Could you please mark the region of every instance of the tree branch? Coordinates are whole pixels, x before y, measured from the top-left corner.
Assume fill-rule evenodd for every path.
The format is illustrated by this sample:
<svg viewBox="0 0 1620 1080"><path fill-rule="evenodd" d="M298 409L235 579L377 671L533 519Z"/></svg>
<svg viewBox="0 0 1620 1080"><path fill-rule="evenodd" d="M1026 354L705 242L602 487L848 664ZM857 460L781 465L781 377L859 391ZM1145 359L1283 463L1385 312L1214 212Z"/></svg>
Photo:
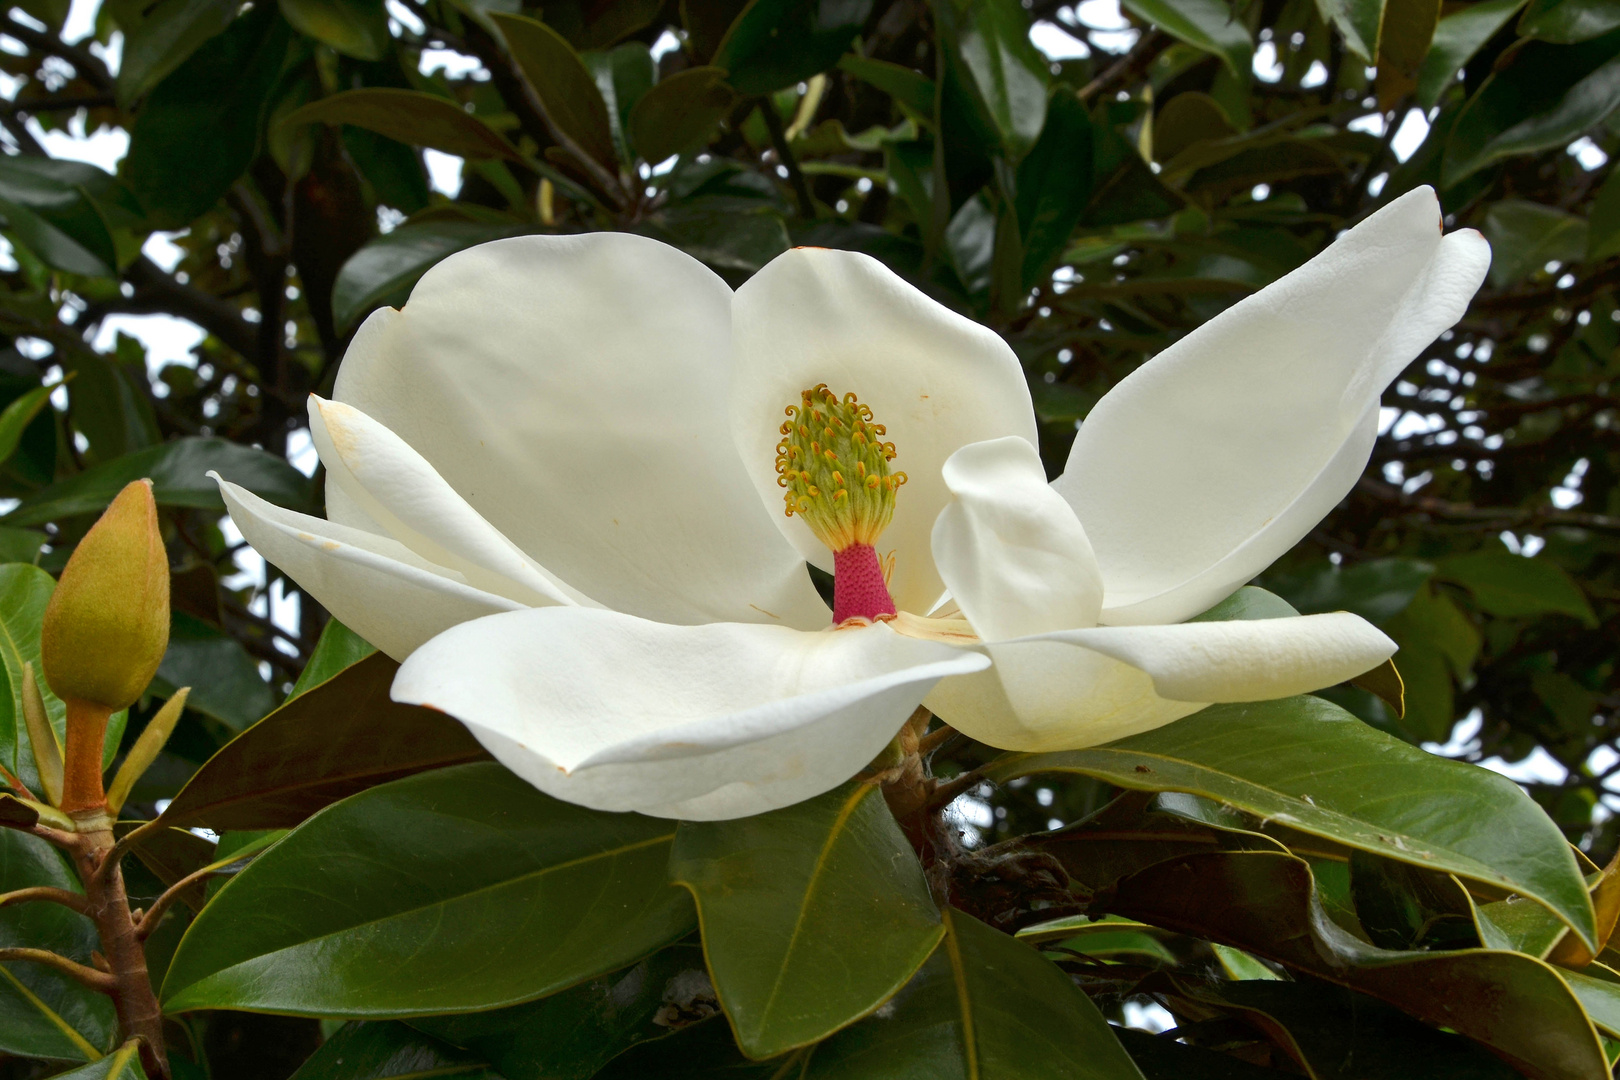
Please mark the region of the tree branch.
<svg viewBox="0 0 1620 1080"><path fill-rule="evenodd" d="M69 62L80 76L100 91L111 93L114 87L114 81L104 64L85 49L61 41L53 35L34 30L7 14L0 18L0 28L7 34L25 45Z"/></svg>
<svg viewBox="0 0 1620 1080"><path fill-rule="evenodd" d="M138 917L135 926L135 932L138 940L145 940L157 927L168 910L181 895L183 891L192 885L209 877L225 872L225 867L210 864L183 877L167 888L153 903L149 909Z"/></svg>
<svg viewBox="0 0 1620 1080"><path fill-rule="evenodd" d="M758 107L780 164L785 167L798 204L800 216L807 220L813 220L815 216L814 200L805 177L787 141L780 117L777 113L773 102L768 98L759 98Z"/></svg>
<svg viewBox="0 0 1620 1080"><path fill-rule="evenodd" d="M52 968L72 978L88 988L111 996L116 991L116 979L110 974L99 971L47 950L23 947L0 948L0 962L21 961L38 963Z"/></svg>
<svg viewBox="0 0 1620 1080"><path fill-rule="evenodd" d="M194 322L248 360L257 363L257 328L243 319L235 306L176 280L144 255L130 265L124 276L137 291L135 296L121 302L113 301L106 305L109 310L174 314Z"/></svg>
<svg viewBox="0 0 1620 1080"><path fill-rule="evenodd" d="M82 896L67 890L45 886L37 886L12 891L0 894L0 908L31 901L46 901L59 904L87 916L91 913L88 901Z"/></svg>
<svg viewBox="0 0 1620 1080"><path fill-rule="evenodd" d="M1151 63L1174 43L1174 39L1162 31L1154 29L1142 37L1127 54L1080 90L1077 95L1081 101L1086 101L1105 92L1111 91L1121 85L1130 83L1143 74Z"/></svg>

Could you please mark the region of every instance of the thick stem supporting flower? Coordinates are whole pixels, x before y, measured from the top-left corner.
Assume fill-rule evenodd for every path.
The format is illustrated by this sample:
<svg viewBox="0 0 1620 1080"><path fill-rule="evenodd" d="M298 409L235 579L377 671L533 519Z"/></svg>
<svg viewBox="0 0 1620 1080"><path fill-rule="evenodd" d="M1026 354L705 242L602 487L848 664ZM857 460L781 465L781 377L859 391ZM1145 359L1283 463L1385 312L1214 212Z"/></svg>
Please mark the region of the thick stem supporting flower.
<svg viewBox="0 0 1620 1080"><path fill-rule="evenodd" d="M67 727L61 809L70 814L100 810L106 805L103 785L103 748L108 720L113 710L108 706L71 697L66 699L67 713Z"/></svg>

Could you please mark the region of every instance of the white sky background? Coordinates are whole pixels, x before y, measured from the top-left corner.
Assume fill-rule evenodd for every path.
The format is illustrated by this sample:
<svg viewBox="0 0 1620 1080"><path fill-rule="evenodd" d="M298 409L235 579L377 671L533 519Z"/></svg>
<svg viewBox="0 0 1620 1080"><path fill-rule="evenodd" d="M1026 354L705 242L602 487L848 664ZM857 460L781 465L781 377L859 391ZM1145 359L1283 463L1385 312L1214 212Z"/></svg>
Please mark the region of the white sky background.
<svg viewBox="0 0 1620 1080"><path fill-rule="evenodd" d="M91 344L101 352L112 349L119 332L138 339L147 348L149 370L154 374L169 363L196 364L192 351L203 339L205 333L193 323L171 316L113 314L103 320ZM30 130L53 157L88 162L113 173L128 149L128 135L121 130L103 130L87 137L77 116L64 131L45 131L30 119ZM1092 41L1111 52L1127 51L1139 36L1121 13L1118 0L1086 0L1057 14L1058 21L1074 20L1090 29ZM1542 749L1521 762L1509 765L1498 758L1481 763L1516 780L1562 781L1566 772ZM1087 57L1086 45L1045 20L1031 27L1031 42L1053 61ZM450 78L481 77L479 60L447 49L427 49L421 53L420 70L426 74L442 71ZM428 149L424 155L432 187L453 198L461 188L462 159ZM1410 157L1428 134L1430 116L1414 108L1403 117L1391 146L1400 162ZM73 0L62 36L75 43L91 33L101 0ZM172 234L153 233L142 251L163 269L172 270L183 254ZM1428 749L1452 756L1466 752L1477 737L1481 723L1476 715L1459 723L1449 744L1428 744ZM283 598L260 596L254 607L289 630L296 625L297 597ZM1283 70L1272 42L1262 42L1255 51L1255 77L1270 83L1280 78ZM1396 438L1426 431L1426 417L1385 408L1384 428L1394 425ZM307 475L314 473L316 457L306 431L297 432L289 444L289 459ZM234 587L265 582L263 561L248 548L238 557L244 571L229 583ZM1573 143L1568 150L1588 172L1602 167L1608 160L1588 138ZM423 31L421 21L400 0L388 0L387 8L396 28ZM1381 138L1386 131L1384 117L1368 114L1348 126ZM115 35L111 47L90 46L116 74L122 41ZM668 31L652 46L655 57L679 47L678 39ZM1604 748L1595 753L1591 766L1600 770L1615 762L1614 752ZM13 98L17 88L15 80L0 74L0 97ZM1304 79L1305 86L1320 85L1327 73L1316 64ZM1620 779L1614 780L1615 794L1604 801L1620 812ZM1540 540L1528 536L1522 550L1531 555ZM227 518L226 533L234 542L241 539ZM972 815L971 796L963 799L963 812ZM8 248L0 251L0 259L10 259ZM1372 181L1381 188L1384 177Z"/></svg>

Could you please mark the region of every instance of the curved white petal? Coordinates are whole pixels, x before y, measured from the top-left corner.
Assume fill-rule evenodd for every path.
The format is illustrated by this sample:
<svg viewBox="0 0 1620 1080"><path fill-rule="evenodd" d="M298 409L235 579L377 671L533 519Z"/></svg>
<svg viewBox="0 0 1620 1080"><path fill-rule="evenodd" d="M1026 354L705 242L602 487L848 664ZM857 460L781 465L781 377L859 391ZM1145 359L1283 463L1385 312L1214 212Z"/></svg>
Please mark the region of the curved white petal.
<svg viewBox="0 0 1620 1080"><path fill-rule="evenodd" d="M1094 546L1106 585L1103 623L1176 622L1210 606L1290 548L1348 492L1365 463L1378 396L1419 351L1460 317L1489 265L1489 246L1472 230L1442 236L1438 204L1431 189L1421 187L1395 200L1294 272L1227 310L1133 372L1098 403L1082 426L1056 488L1074 506Z"/></svg>
<svg viewBox="0 0 1620 1080"><path fill-rule="evenodd" d="M347 626L395 660L403 660L419 646L448 628L479 617L524 607L520 602L473 587L457 572L431 563L395 540L274 506L243 488L215 477L233 522L256 551L289 576Z"/></svg>
<svg viewBox="0 0 1620 1080"><path fill-rule="evenodd" d="M403 309L376 311L356 335L340 369L333 397L364 412L413 447L476 512L559 580L610 607L669 622L758 621L813 628L829 620L797 554L781 540L739 463L725 411L730 375L730 289L706 267L674 248L628 233L594 233L575 236L527 236L489 243L449 256L423 276ZM330 511L341 516L355 508L339 498Z"/></svg>
<svg viewBox="0 0 1620 1080"><path fill-rule="evenodd" d="M416 651L400 670L393 687L394 699L438 708L460 719L502 763L547 794L598 809L711 819L745 816L801 801L844 782L876 757L938 678L983 669L989 660L975 652L900 636L883 624L814 632L751 624L665 625L602 609L551 607L498 616L458 626Z"/></svg>
<svg viewBox="0 0 1620 1080"><path fill-rule="evenodd" d="M389 430L354 407L310 395L309 414L312 439L328 474L328 492L340 488L370 520L379 524L396 539L435 564L456 569L469 584L530 606L594 603L547 572L515 546L462 499L420 454Z"/></svg>
<svg viewBox="0 0 1620 1080"><path fill-rule="evenodd" d="M1338 613L1270 619L1199 622L1165 626L1122 626L1067 630L983 646L995 663L992 671L942 682L926 703L949 723L974 738L1005 749L1036 751L1088 747L1161 726L1212 703L1268 700L1316 690L1350 679L1380 664L1395 652L1395 644L1374 626L1354 614Z"/></svg>
<svg viewBox="0 0 1620 1080"><path fill-rule="evenodd" d="M777 524L807 560L831 571L832 557L800 520L784 516L774 463L785 406L799 403L801 392L823 382L840 395L852 392L871 409L897 450L894 468L906 472L909 482L898 491L893 520L877 547L898 553L889 587L900 608L926 613L944 590L928 549L934 519L951 499L940 473L947 457L966 444L1011 435L1036 443L1036 426L1028 389L1016 356L994 332L941 306L865 254L817 248L797 248L774 259L737 292L733 306L734 382L731 399L731 422L744 465Z"/></svg>
<svg viewBox="0 0 1620 1080"><path fill-rule="evenodd" d="M955 499L940 514L932 533L932 553L943 580L976 633L985 640L1005 640L1056 629L1095 626L1104 591L1092 548L1070 505L1048 485L1038 451L1021 437L1008 437L964 446L946 461L942 478Z"/></svg>

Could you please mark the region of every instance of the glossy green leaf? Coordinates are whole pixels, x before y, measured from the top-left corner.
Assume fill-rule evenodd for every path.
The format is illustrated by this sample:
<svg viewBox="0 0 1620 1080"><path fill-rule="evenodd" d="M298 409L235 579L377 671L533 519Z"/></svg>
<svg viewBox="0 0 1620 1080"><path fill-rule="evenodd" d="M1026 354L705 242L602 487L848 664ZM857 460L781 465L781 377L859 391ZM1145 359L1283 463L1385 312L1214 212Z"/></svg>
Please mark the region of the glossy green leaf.
<svg viewBox="0 0 1620 1080"><path fill-rule="evenodd" d="M232 879L190 926L169 968L162 995L168 1011L223 1008L362 1018L428 1015L495 1008L537 998L626 965L689 932L694 923L691 901L665 877L673 823L632 814L605 814L549 799L495 763L474 763L412 776L359 793L310 818Z"/></svg>
<svg viewBox="0 0 1620 1080"><path fill-rule="evenodd" d="M225 30L238 13L239 5L226 0L162 0L155 4L145 4L137 0L113 0L108 5L125 38L115 83L117 101L127 107L142 97L189 58L202 44Z"/></svg>
<svg viewBox="0 0 1620 1080"><path fill-rule="evenodd" d="M1548 559L1529 558L1502 551L1487 550L1446 558L1438 563L1437 576L1467 588L1480 608L1490 614L1503 617L1521 617L1556 613L1570 615L1591 626L1596 626L1596 619L1589 602L1569 574Z"/></svg>
<svg viewBox="0 0 1620 1080"><path fill-rule="evenodd" d="M909 980L939 942L943 929L920 866L876 785L852 782L810 800L762 815L727 821L681 823L670 859L670 878L689 889L696 899L710 971L741 1048L752 1057L767 1058L813 1042L877 1008Z"/></svg>
<svg viewBox="0 0 1620 1080"><path fill-rule="evenodd" d="M1342 567L1327 563L1299 573L1266 577L1267 583L1289 601L1300 613L1311 614L1343 610L1350 611L1380 625L1406 609L1434 572L1433 564L1414 559L1384 558Z"/></svg>
<svg viewBox="0 0 1620 1080"><path fill-rule="evenodd" d="M116 1020L110 1000L55 971L38 964L17 961L0 964L0 1053L72 1061L92 1061L107 1052L116 1039ZM0 908L0 947L47 948L88 964L93 950L99 948L99 940L91 920L53 903L35 902ZM82 893L77 878L64 856L44 841L9 828L0 828L0 893L40 885Z"/></svg>
<svg viewBox="0 0 1620 1080"><path fill-rule="evenodd" d="M1525 4L1526 0L1481 0L1446 15L1437 25L1430 48L1419 71L1416 99L1425 108L1433 108L1463 67Z"/></svg>
<svg viewBox="0 0 1620 1080"><path fill-rule="evenodd" d="M630 163L635 159L627 134L630 115L635 106L657 81L657 66L646 44L639 42L629 42L608 51L592 51L581 55L604 101L616 153L620 161Z"/></svg>
<svg viewBox="0 0 1620 1080"><path fill-rule="evenodd" d="M1507 950L1545 959L1566 932L1566 928L1544 908L1520 897L1510 897L1504 900L1477 905L1474 911L1474 917L1481 944L1487 948Z"/></svg>
<svg viewBox="0 0 1620 1080"><path fill-rule="evenodd" d="M1029 18L1017 0L945 0L934 6L942 41L959 82L1010 158L1019 159L1036 143L1044 126L1049 76L1048 61L1029 43Z"/></svg>
<svg viewBox="0 0 1620 1080"><path fill-rule="evenodd" d="M527 232L527 228L513 223L446 220L403 225L366 243L343 264L333 288L333 318L338 327L346 331L379 306L403 306L412 287L428 269L450 254L481 243Z"/></svg>
<svg viewBox="0 0 1620 1080"><path fill-rule="evenodd" d="M1620 27L1620 6L1605 0L1530 0L1516 29L1521 35L1555 43L1570 44L1592 39Z"/></svg>
<svg viewBox="0 0 1620 1080"><path fill-rule="evenodd" d="M1620 985L1608 979L1599 978L1573 971L1560 970L1560 974L1595 1025L1612 1038L1620 1038Z"/></svg>
<svg viewBox="0 0 1620 1080"><path fill-rule="evenodd" d="M375 190L378 201L409 215L426 208L430 202L430 190L424 165L414 148L367 129L345 125L341 128L343 147L360 172Z"/></svg>
<svg viewBox="0 0 1620 1080"><path fill-rule="evenodd" d="M118 261L108 225L87 187L105 183L106 175L91 165L22 156L0 156L0 217L11 234L50 267L88 276L111 276Z"/></svg>
<svg viewBox="0 0 1620 1080"><path fill-rule="evenodd" d="M1405 0L1391 4L1386 3L1379 33L1378 61L1375 81L1380 108L1392 109L1416 88L1420 68L1429 50L1441 14L1442 0Z"/></svg>
<svg viewBox="0 0 1620 1080"><path fill-rule="evenodd" d="M925 1076L933 1080L1140 1080L1141 1075L1094 1004L1061 971L1032 948L956 910L943 910L947 935L934 955L880 1017L871 1018L838 1033L816 1048L805 1074L808 1080L849 1080L893 1076Z"/></svg>
<svg viewBox="0 0 1620 1080"><path fill-rule="evenodd" d="M1534 41L1515 51L1486 81L1460 113L1444 152L1441 175L1443 185L1450 188L1478 170L1509 157L1564 146L1620 106L1620 34L1620 30L1570 47Z"/></svg>
<svg viewBox="0 0 1620 1080"><path fill-rule="evenodd" d="M483 1013L413 1019L411 1025L479 1055L498 1069L505 1080L586 1080L631 1046L668 1037L678 1026L715 1015L719 1010L705 967L701 948L694 944L683 944L659 951L634 966L524 1005Z"/></svg>
<svg viewBox="0 0 1620 1080"><path fill-rule="evenodd" d="M340 52L361 60L373 61L381 59L386 53L391 43L386 14L381 0L277 0L282 14L296 30L328 45Z"/></svg>
<svg viewBox="0 0 1620 1080"><path fill-rule="evenodd" d="M1486 213L1482 232L1491 244L1492 262L1489 274L1492 285L1500 289L1526 278L1550 261L1565 263L1577 262L1585 255L1588 245L1588 229L1586 220L1560 209L1517 199L1505 199L1491 205Z"/></svg>
<svg viewBox="0 0 1620 1080"><path fill-rule="evenodd" d="M376 652L375 647L334 618L328 620L305 667L288 696L289 700L326 681Z"/></svg>
<svg viewBox="0 0 1620 1080"><path fill-rule="evenodd" d="M1611 168L1609 174L1591 203L1589 225L1589 245L1586 258L1594 262L1620 254L1620 169Z"/></svg>
<svg viewBox="0 0 1620 1080"><path fill-rule="evenodd" d="M849 54L839 60L838 69L881 90L920 117L931 117L934 110L936 87L934 80L914 70L895 63Z"/></svg>
<svg viewBox="0 0 1620 1080"><path fill-rule="evenodd" d="M174 612L169 644L153 683L153 692L168 697L183 686L192 688L185 707L217 719L234 732L243 730L275 706L277 694L261 677L258 664L235 638L183 612Z"/></svg>
<svg viewBox="0 0 1620 1080"><path fill-rule="evenodd" d="M1044 771L1080 772L1134 790L1192 792L1223 802L1264 819L1350 847L1448 872L1532 897L1559 915L1589 941L1595 932L1593 911L1580 872L1560 831L1515 783L1487 770L1434 756L1365 725L1341 709L1316 697L1300 697L1242 705L1216 705L1167 726L1096 748L1053 753L1007 755L988 766L986 776L996 782Z"/></svg>
<svg viewBox="0 0 1620 1080"><path fill-rule="evenodd" d="M299 1067L289 1080L424 1080L441 1077L463 1080L504 1080L475 1055L446 1044L401 1022L351 1022L325 1041L320 1048Z"/></svg>
<svg viewBox="0 0 1620 1080"><path fill-rule="evenodd" d="M759 200L724 197L704 197L690 200L653 214L640 225L639 231L681 248L689 254L715 267L752 273L789 248L791 241L782 217L772 205L760 205Z"/></svg>
<svg viewBox="0 0 1620 1080"><path fill-rule="evenodd" d="M1219 57L1235 76L1247 76L1252 62L1253 44L1247 28L1224 0L1122 0L1122 6L1145 21L1149 22L1186 44Z"/></svg>
<svg viewBox="0 0 1620 1080"><path fill-rule="evenodd" d="M1159 862L1119 882L1107 902L1107 909L1169 929L1229 944L1380 999L1431 1025L1447 1027L1488 1047L1532 1080L1596 1080L1606 1075L1607 1065L1591 1023L1555 969L1527 955L1483 949L1430 952L1396 952L1373 948L1336 926L1322 911L1307 863L1288 854L1265 852L1210 852L1190 854Z"/></svg>
<svg viewBox="0 0 1620 1080"><path fill-rule="evenodd" d="M686 1025L675 1031L668 1039L636 1046L612 1061L591 1080L648 1080L651 1076L661 1080L784 1080L789 1077L800 1080L807 1056L813 1051L799 1050L781 1058L760 1062L748 1058L735 1046L729 1026L719 1017L705 1022Z"/></svg>
<svg viewBox="0 0 1620 1080"><path fill-rule="evenodd" d="M65 369L73 375L69 390L74 428L86 437L89 447L84 459L87 464L96 464L158 444L162 438L150 400L137 385L144 385L144 350L131 337L119 335L117 352L108 355L85 349L63 358Z"/></svg>
<svg viewBox="0 0 1620 1080"><path fill-rule="evenodd" d="M385 87L346 90L304 105L280 121L285 128L307 123L346 124L363 128L407 144L423 146L471 160L522 160L513 146L481 120L461 108L455 101L420 91Z"/></svg>
<svg viewBox="0 0 1620 1080"><path fill-rule="evenodd" d="M1088 204L1091 191L1092 124L1084 105L1074 95L1060 91L1051 98L1042 135L1022 162L1017 173L1016 211L1023 250L1022 288L1025 292L1050 270L1050 266L1065 249Z"/></svg>
<svg viewBox="0 0 1620 1080"><path fill-rule="evenodd" d="M10 457L16 450L24 431L32 421L48 403L55 386L42 386L25 394L8 405L0 415L0 463Z"/></svg>
<svg viewBox="0 0 1620 1080"><path fill-rule="evenodd" d="M1331 23L1340 34L1347 48L1358 57L1372 66L1378 62L1381 30L1387 0L1316 0L1317 7L1323 21Z"/></svg>
<svg viewBox="0 0 1620 1080"><path fill-rule="evenodd" d="M324 807L366 789L413 774L482 759L486 755L464 726L438 711L393 702L388 694L398 664L375 652L292 699L227 744L194 774L164 812L164 820L176 825L204 825L216 831L294 827Z"/></svg>
<svg viewBox="0 0 1620 1080"><path fill-rule="evenodd" d="M720 123L733 107L737 95L725 82L723 70L712 66L691 68L664 79L649 90L633 107L628 118L628 134L631 145L644 161L656 164L678 154L695 152L708 144Z"/></svg>
<svg viewBox="0 0 1620 1080"><path fill-rule="evenodd" d="M35 525L80 515L99 514L128 483L145 477L153 481L153 495L160 506L224 510L217 486L206 474L212 470L279 505L302 508L310 502L310 481L284 460L248 446L215 437L186 437L99 464L21 500L17 507L2 520L9 525Z"/></svg>
<svg viewBox="0 0 1620 1080"><path fill-rule="evenodd" d="M46 535L36 530L12 528L0 526L0 563L24 562L31 563L36 561L41 547L47 539Z"/></svg>
<svg viewBox="0 0 1620 1080"><path fill-rule="evenodd" d="M872 9L872 0L751 0L728 29L709 63L728 72L728 82L745 95L767 94L795 84L834 67L861 30Z"/></svg>
<svg viewBox="0 0 1620 1080"><path fill-rule="evenodd" d="M149 1080L140 1060L139 1052L140 1044L133 1041L125 1044L114 1052L99 1060L64 1073L56 1074L50 1080Z"/></svg>
<svg viewBox="0 0 1620 1080"><path fill-rule="evenodd" d="M519 15L493 14L512 56L544 106L551 123L597 163L614 172L618 164L607 106L593 76L576 51L557 31L538 20Z"/></svg>
<svg viewBox="0 0 1620 1080"><path fill-rule="evenodd" d="M271 5L258 6L235 21L206 48L197 50L152 89L130 129L129 151L121 166L121 174L154 223L180 227L212 207L253 160L272 90L288 52L292 32Z"/></svg>

